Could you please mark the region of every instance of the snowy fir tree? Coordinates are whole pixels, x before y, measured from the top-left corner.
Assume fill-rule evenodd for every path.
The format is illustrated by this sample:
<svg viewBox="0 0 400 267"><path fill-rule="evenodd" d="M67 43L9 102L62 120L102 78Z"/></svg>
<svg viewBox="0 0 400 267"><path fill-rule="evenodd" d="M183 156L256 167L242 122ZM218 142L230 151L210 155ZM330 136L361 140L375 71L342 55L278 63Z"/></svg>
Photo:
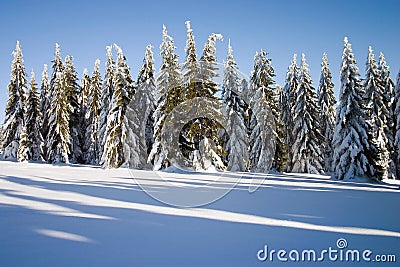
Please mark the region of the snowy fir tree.
<svg viewBox="0 0 400 267"><path fill-rule="evenodd" d="M104 168L117 168L124 164L126 158L130 159L134 157L130 153L132 148L134 154L135 150L134 144L130 144L125 142L128 137L128 140L135 140L127 136L133 134L131 129L128 125L128 121L125 115L128 105L132 99L132 95L134 92L133 81L130 74L130 69L126 62L126 59L121 48L115 44L114 45L117 52L117 65L114 82L114 89L110 105L109 115L107 119L107 126L105 136L105 142L103 154L101 159L101 163Z"/></svg>
<svg viewBox="0 0 400 267"><path fill-rule="evenodd" d="M297 54L293 54L293 59L287 71L285 85L283 89L280 104L281 102L281 120L283 125L284 125L282 134L285 140L287 163L286 171L290 171L292 168L292 161L293 157L292 153L292 149L294 141L293 130L293 121L294 113L293 109L295 101L295 91L297 90L299 82L298 80L299 72L299 68L297 65Z"/></svg>
<svg viewBox="0 0 400 267"><path fill-rule="evenodd" d="M335 111L334 106L336 105L336 101L333 90L334 86L331 73L329 66L327 55L328 54L324 53L322 58L320 79L318 89L318 105L321 112L320 125L321 133L324 138L324 142L322 151L324 163L324 172L330 173L334 171L333 166L333 152L332 141L334 132L335 122Z"/></svg>
<svg viewBox="0 0 400 267"><path fill-rule="evenodd" d="M28 93L27 100L27 112L25 118L25 127L27 135L28 155L28 160L37 161L43 161L43 144L44 140L41 133L42 121L42 114L40 110L41 106L41 103L37 89L37 84L35 78L34 71L31 75L30 85L30 89Z"/></svg>
<svg viewBox="0 0 400 267"><path fill-rule="evenodd" d="M195 119L186 124L183 128L181 138L184 151L184 155L191 159L193 165L197 166L196 169L206 169L210 161L213 166L221 169L225 169L222 159L224 152L222 147L219 142L218 131L223 127L213 120L213 114L206 114L204 107L197 106L204 111L203 116ZM195 52L194 41L190 41L193 36L189 23L188 30L188 37L187 44L193 44L186 47L187 55L184 67L184 81L186 76L191 77L189 82L184 84L186 91L184 97L188 100L197 97L212 99L217 99L215 94L218 90L217 85L214 81L214 78L217 77L216 70L216 59L215 54L216 52L215 43L217 39L222 39L222 36L218 34L211 34L208 39L203 49L203 53L199 63L200 69L194 69L199 65L189 64L193 58L191 54Z"/></svg>
<svg viewBox="0 0 400 267"><path fill-rule="evenodd" d="M131 157L126 158L127 164L132 168L142 169L146 168L148 155L154 142L153 135L153 127L154 121L152 117L155 109L155 92L156 88L154 75L154 61L153 57L152 46L149 44L146 48L145 55L142 66L139 72L136 91L131 102L128 107L127 112L127 118L131 127L129 127L133 134L127 135L126 139L129 144L131 144L129 148Z"/></svg>
<svg viewBox="0 0 400 267"><path fill-rule="evenodd" d="M62 79L64 66L62 60L60 51L60 47L57 42L55 46L55 51L54 58L52 61L52 71L48 93L49 102L48 106L44 106L41 108L46 108L46 112L42 112L42 135L45 141L43 148L44 159L47 160L48 152L47 150L48 146L49 135L50 121L50 115L49 111L51 107L51 101L53 101L56 82L58 83L58 86L62 86L62 82L60 79ZM58 75L59 79L57 79ZM43 84L45 84L45 80L44 82Z"/></svg>
<svg viewBox="0 0 400 267"><path fill-rule="evenodd" d="M143 64L138 76L137 92L138 93L134 94L139 96L139 92L143 94L143 100L145 99L147 100L142 102L148 102L147 108L141 110L141 112L145 111L143 118L147 118L145 128L146 150L147 148L146 162L151 149L154 142L154 118L153 116L155 111L156 105L156 94L157 94L155 78L154 60L153 56L152 47L153 46L149 45L146 48L145 58L144 59Z"/></svg>
<svg viewBox="0 0 400 267"><path fill-rule="evenodd" d="M64 84L63 73L57 71L56 75L52 81L52 97L49 112L49 130L46 142L47 160L50 163L56 164L61 163L69 163L68 155L69 153L70 139L69 118L72 111L72 108L68 100L68 93L67 88Z"/></svg>
<svg viewBox="0 0 400 267"><path fill-rule="evenodd" d="M374 167L374 176L379 179L387 178L387 175L389 163L389 153L387 147L388 140L386 134L388 125L388 121L390 114L385 102L386 101L384 93L385 88L384 87L381 80L381 75L371 47L370 45L366 66L366 77L364 87L365 92L366 112L370 129L369 130L370 151L368 154L369 163Z"/></svg>
<svg viewBox="0 0 400 267"><path fill-rule="evenodd" d="M393 105L394 109L394 119L395 145L395 166L397 167L396 174L396 178L400 180L400 69L397 76L397 82L396 82Z"/></svg>
<svg viewBox="0 0 400 267"><path fill-rule="evenodd" d="M16 48L13 52L13 59L11 67L10 82L8 86L8 100L6 106L5 117L5 121L2 127L2 133L1 154L4 159L9 158L16 159L20 140L20 134L24 125L24 115L26 111L25 103L26 99L27 82L26 75L21 47L19 41L17 41Z"/></svg>
<svg viewBox="0 0 400 267"><path fill-rule="evenodd" d="M398 166L396 164L396 156L394 144L395 142L395 115L394 97L395 99L394 90L394 83L390 77L390 70L383 53L381 51L379 58L379 63L378 67L381 74L380 80L384 89L383 94L385 109L388 111L386 120L387 120L386 126L384 129L387 140L387 144L386 146L389 153L389 159L388 178L395 179Z"/></svg>
<svg viewBox="0 0 400 267"><path fill-rule="evenodd" d="M282 171L286 165L286 157L285 153L281 154L286 150L285 144L285 140L283 140L283 126L280 119L281 113L279 106L279 93L276 85L273 79L275 75L274 70L271 65L271 60L267 58L267 53L262 50L256 56L255 66L251 76L251 85L253 93L262 88L264 92L267 104L271 113L271 120L273 124L273 128L265 131L271 131L273 140L275 141L274 155L272 155L273 161L271 167L275 170ZM250 127L252 131L251 135L255 135L254 128L257 124L257 114L254 114L254 109L251 112L251 125ZM252 157L256 157L257 153L253 154L255 147L251 147L252 151ZM255 98L257 93L252 97Z"/></svg>
<svg viewBox="0 0 400 267"><path fill-rule="evenodd" d="M231 171L247 171L249 164L249 152L248 150L249 142L247 134L247 129L245 124L246 106L239 94L241 85L238 73L238 68L232 52L232 48L229 39L228 50L228 54L224 66L224 74L222 88L222 100L226 108L225 113L227 120L227 125L228 139L224 147L227 153L227 169Z"/></svg>
<svg viewBox="0 0 400 267"><path fill-rule="evenodd" d="M370 146L368 140L368 127L366 122L365 105L363 98L364 92L361 80L352 49L347 37L345 37L341 68L341 86L339 98L339 103L336 110L336 115L335 130L333 140L335 173L334 177L341 180L346 179L353 179L356 177L368 177L372 173L370 168L367 156Z"/></svg>
<svg viewBox="0 0 400 267"><path fill-rule="evenodd" d="M153 170L159 170L169 166L169 152L167 149L167 143L170 141L162 137L170 137L168 136L163 136L162 131L165 120L172 110L183 101L181 93L182 93L182 76L178 60L178 56L175 52L176 47L174 46L174 42L172 37L168 35L167 28L163 24L163 33L162 42L160 46L162 61L158 78L157 79L157 100L156 109L153 115L154 119L154 143L148 159L148 163L153 163Z"/></svg>
<svg viewBox="0 0 400 267"><path fill-rule="evenodd" d="M91 78L89 77L90 84L88 85L89 89L88 88L87 102L85 112L85 123L86 127L84 136L83 149L84 154L83 155L85 163L95 165L99 164L99 147L100 145L98 137L98 123L100 112L102 79L99 71L100 65L100 61L98 58L95 62L93 73Z"/></svg>
<svg viewBox="0 0 400 267"><path fill-rule="evenodd" d="M41 131L43 138L46 138L46 135L48 131L48 116L44 114L47 114L50 107L51 96L50 95L50 85L48 73L47 64L44 64L41 81L40 91L40 95L41 105L40 109L42 116L42 120ZM46 119L46 121L43 120Z"/></svg>
<svg viewBox="0 0 400 267"><path fill-rule="evenodd" d="M251 75L250 81L250 85L255 92L250 103L250 107L252 111L251 124L252 131L250 138L251 142L250 151L250 167L253 171L260 172L268 172L273 160L275 151L277 133L276 132L276 124L279 113L275 84L273 77L275 76L273 67L271 65L271 60L267 57L267 53L261 49L260 53L256 53L254 60L254 68Z"/></svg>
<svg viewBox="0 0 400 267"><path fill-rule="evenodd" d="M293 130L294 142L292 148L292 172L303 173L314 173L318 174L323 171L323 161L321 149L323 146L323 137L320 131L320 110L317 104L317 98L315 90L312 85L312 81L309 72L308 65L306 62L305 55L302 53L301 66L299 76L299 84L295 93L296 99L293 109L294 113L293 122Z"/></svg>
<svg viewBox="0 0 400 267"><path fill-rule="evenodd" d="M56 43L55 52L55 57L53 61L52 62L52 73L50 81L50 88L48 93L49 97L49 106L47 107L47 111L50 109L50 102L51 102L53 98L53 94L56 80L58 75L61 75L62 78L64 66L61 56L60 51L60 47L58 43ZM42 135L46 141L47 138L49 129L49 116L50 116L49 112L42 112L43 118L42 117L43 124ZM44 151L46 156L47 154L46 150ZM44 149L47 149L46 145Z"/></svg>
<svg viewBox="0 0 400 267"><path fill-rule="evenodd" d="M70 150L69 159L71 163L83 163L82 142L82 134L81 127L83 123L83 117L81 111L81 104L82 100L81 93L81 89L78 83L77 73L73 64L73 56L66 56L65 61L65 66L63 70L63 84L68 97L68 101L71 106L72 111L69 117L70 143Z"/></svg>
<svg viewBox="0 0 400 267"><path fill-rule="evenodd" d="M83 72L82 77L80 84L81 95L81 109L85 109L87 105L90 92L91 81L91 77L89 76L87 68L85 68Z"/></svg>
<svg viewBox="0 0 400 267"><path fill-rule="evenodd" d="M107 53L107 57L105 65L105 73L103 82L101 90L101 100L99 117L98 122L98 135L97 139L99 140L99 156L100 160L104 151L104 146L106 138L107 120L110 110L110 105L114 90L115 65L112 55L112 46L106 46Z"/></svg>

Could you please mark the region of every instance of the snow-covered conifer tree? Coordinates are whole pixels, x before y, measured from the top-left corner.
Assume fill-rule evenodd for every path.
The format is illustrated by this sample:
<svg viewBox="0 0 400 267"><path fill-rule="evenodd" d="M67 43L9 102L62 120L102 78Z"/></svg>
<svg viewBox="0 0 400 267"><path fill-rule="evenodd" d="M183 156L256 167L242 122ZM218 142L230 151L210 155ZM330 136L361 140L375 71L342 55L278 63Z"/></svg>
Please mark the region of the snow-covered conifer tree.
<svg viewBox="0 0 400 267"><path fill-rule="evenodd" d="M126 59L121 48L115 44L114 45L117 51L117 65L114 82L114 89L110 105L109 116L107 120L107 127L105 135L105 142L103 154L101 161L102 161L102 166L106 168L117 168L124 164L126 159L132 159L134 155L130 155L131 149L135 150L134 144L130 144L126 141L134 140L133 136L129 139L128 135L132 135L132 128L127 124L129 123L125 115L126 115L127 108L132 98L132 94L134 93L133 81L130 74L130 69L126 62Z"/></svg>
<svg viewBox="0 0 400 267"><path fill-rule="evenodd" d="M63 74L62 74L64 67L61 56L60 51L60 47L58 43L56 43L55 50L55 57L53 61L52 62L52 74L50 80L50 85L47 95L48 93L48 105L43 105L42 108L43 113L42 114L42 135L46 142L47 142L48 138L49 127L49 117L50 115L48 111L50 110L50 102L52 101L55 84L57 77L58 73L59 73L61 78ZM47 146L46 144L43 148L45 157L47 157L48 153L47 152ZM43 85L46 86L46 81L45 79ZM44 108L46 108L46 112L44 112ZM47 69L46 72L47 74ZM45 73L44 76L46 75Z"/></svg>
<svg viewBox="0 0 400 267"><path fill-rule="evenodd" d="M101 90L101 99L99 119L98 126L98 135L97 139L99 140L99 157L101 160L104 150L104 146L106 138L107 120L110 110L110 105L112 97L114 90L115 64L112 55L112 46L107 46L107 59L105 65L105 74L103 84Z"/></svg>
<svg viewBox="0 0 400 267"><path fill-rule="evenodd" d="M380 179L387 178L387 175L389 163L389 153L387 147L387 143L388 141L386 136L388 119L390 115L385 103L384 89L381 79L381 75L371 47L370 45L366 68L366 77L364 86L365 90L366 112L370 128L368 134L369 134L370 148L370 153L367 154L370 164L374 167L374 177Z"/></svg>
<svg viewBox="0 0 400 267"><path fill-rule="evenodd" d="M189 154L189 158L193 158L192 162L200 168L208 168L209 163L221 169L225 168L224 164L221 164L224 152L219 140L218 132L222 128L218 123L213 120L213 114L207 114L205 112L204 116L196 119L185 126L182 134L184 143L189 144L189 148L188 151L193 150ZM204 46L202 56L199 64L200 68L196 78L193 89L190 85L189 94L185 96L189 99L196 97L201 97L211 99L217 99L215 94L218 90L217 85L213 79L218 76L216 72L217 66L215 53L216 53L215 43L218 39L222 40L222 35L218 34L211 34ZM193 152L197 152L197 156L193 157ZM220 112L218 110L214 112Z"/></svg>
<svg viewBox="0 0 400 267"><path fill-rule="evenodd" d="M68 96L68 100L71 106L72 111L69 117L70 141L70 151L69 158L70 162L75 163L83 163L82 142L82 133L81 129L83 117L81 111L81 104L82 100L81 93L81 89L78 83L77 73L73 64L73 57L68 55L65 59L65 66L63 70L63 85L65 86L65 90Z"/></svg>
<svg viewBox="0 0 400 267"><path fill-rule="evenodd" d="M381 51L379 58L379 63L378 67L381 74L380 78L384 89L383 94L384 99L383 103L388 112L386 127L384 129L387 140L387 144L386 146L389 153L389 159L388 178L394 179L396 176L396 170L398 167L396 164L396 156L394 144L395 142L395 112L394 100L395 96L394 89L394 83L390 77L390 70L383 53Z"/></svg>
<svg viewBox="0 0 400 267"><path fill-rule="evenodd" d="M70 139L69 118L72 111L72 108L68 100L68 93L67 88L64 84L63 72L56 71L56 75L54 79L52 79L52 97L49 112L49 128L48 137L46 142L47 150L47 161L50 163L68 163L70 159L68 159Z"/></svg>
<svg viewBox="0 0 400 267"><path fill-rule="evenodd" d="M47 114L50 107L51 96L50 95L50 85L48 73L48 68L47 64L44 64L41 81L40 91L40 95L41 105L40 109L42 116L41 123L42 121L41 130L40 128L43 137L45 140L48 130L48 118ZM45 151L43 151L44 153L44 157L45 155Z"/></svg>
<svg viewBox="0 0 400 267"><path fill-rule="evenodd" d="M305 55L302 54L301 64L298 87L296 91L296 100L293 109L294 113L293 122L293 130L294 142L292 148L292 172L309 173L317 173L323 172L323 160L321 151L323 147L323 137L320 131L320 110L317 104L317 98L315 90L312 85L312 81L309 72L308 65L306 62Z"/></svg>
<svg viewBox="0 0 400 267"><path fill-rule="evenodd" d="M41 106L41 103L37 89L37 84L35 78L34 71L31 75L30 86L30 90L27 97L27 110L25 118L25 127L27 136L28 152L28 160L39 161L43 161L43 143L44 141L41 132L42 119L42 115L40 110Z"/></svg>
<svg viewBox="0 0 400 267"><path fill-rule="evenodd" d="M318 105L321 112L320 125L321 133L324 138L324 146L322 150L324 163L324 171L329 173L334 171L333 166L333 152L332 141L334 132L335 122L335 111L334 107L336 103L336 101L333 90L334 86L331 73L329 66L327 55L328 54L324 53L322 59L321 68L321 72L318 90Z"/></svg>
<svg viewBox="0 0 400 267"><path fill-rule="evenodd" d="M295 101L295 91L297 90L299 82L298 80L299 72L299 68L297 65L297 54L293 54L293 59L288 69L286 76L286 80L285 85L282 92L281 101L281 120L284 127L282 133L285 140L287 160L287 171L290 171L292 168L292 161L293 157L292 153L292 149L294 141L293 130L293 121L294 113L293 109Z"/></svg>
<svg viewBox="0 0 400 267"><path fill-rule="evenodd" d="M26 111L25 103L26 99L27 82L26 75L21 47L19 41L17 41L16 48L13 52L13 59L11 69L10 82L8 86L8 100L6 105L5 120L2 130L1 154L4 159L9 158L16 159L20 140L20 134L24 125L24 115Z"/></svg>
<svg viewBox="0 0 400 267"><path fill-rule="evenodd" d="M250 107L252 111L251 124L252 131L250 136L251 144L250 158L251 170L259 172L267 172L271 166L274 156L277 135L276 130L276 124L279 114L275 84L273 77L275 76L273 67L271 65L271 60L267 57L267 53L261 49L260 53L256 53L254 60L254 68L251 75L250 81L250 85L255 93L252 98L250 103Z"/></svg>
<svg viewBox="0 0 400 267"><path fill-rule="evenodd" d="M241 85L237 69L238 68L232 52L232 48L229 40L227 58L224 65L224 73L222 89L222 100L226 107L225 115L227 118L227 130L229 137L225 145L225 149L228 154L228 160L227 169L231 171L247 171L249 164L249 152L248 150L249 142L247 134L247 129L245 124L246 106L239 94Z"/></svg>
<svg viewBox="0 0 400 267"><path fill-rule="evenodd" d="M146 168L147 160L153 141L153 127L154 121L152 118L155 108L155 90L156 90L154 74L154 60L153 58L152 45L147 45L145 55L142 66L139 72L136 91L127 109L127 118L132 126L130 127L133 131L133 135L127 135L126 141L131 144L137 144L134 146L129 148L130 152L131 158L126 158L127 164L132 168L140 168L138 169ZM133 138L135 140L128 140Z"/></svg>
<svg viewBox="0 0 400 267"><path fill-rule="evenodd" d="M172 37L168 35L167 29L163 25L163 33L162 42L160 46L162 61L159 75L157 79L157 90L158 88L156 109L153 115L154 119L154 143L148 159L148 163L153 163L153 169L158 170L169 166L169 157L167 147L168 140L163 139L162 131L164 124L166 118L173 109L183 101L181 93L182 93L182 76L178 60L178 55L174 52L176 48Z"/></svg>
<svg viewBox="0 0 400 267"><path fill-rule="evenodd" d="M45 158L48 162L68 162L68 159L64 160L64 154L65 152L64 145L69 143L69 126L68 129L67 141L62 140L64 138L57 138L56 136L65 132L65 127L63 123L63 118L58 115L60 114L51 114L52 106L56 106L58 105L64 107L63 112L63 116L69 119L70 107L68 100L63 99L64 95L66 95L63 88L63 73L64 65L61 57L59 44L56 42L55 51L55 57L52 63L52 74L50 79L49 100L50 100L49 105L46 111L42 113L42 136L44 137L45 143L43 150ZM56 128L56 121L61 127L56 135L54 132L50 134L50 127ZM54 155L53 159L47 158L50 154ZM58 98L57 103L55 97L55 92L57 92ZM56 146L60 143L58 151L56 151ZM56 107L54 107L53 112L56 112ZM67 104L64 104L63 101L66 101ZM48 151L49 147L52 151Z"/></svg>
<svg viewBox="0 0 400 267"><path fill-rule="evenodd" d="M99 150L98 127L98 122L100 111L100 104L101 100L100 97L101 93L102 81L101 75L99 71L100 64L100 60L98 58L95 62L94 68L90 82L87 96L87 105L85 116L85 122L86 128L85 130L83 147L84 155L83 155L85 163L95 165L99 164Z"/></svg>
<svg viewBox="0 0 400 267"><path fill-rule="evenodd" d="M213 78L216 77L215 68L216 64L215 51L215 40L222 38L222 36L213 34L209 37L204 47L200 65L197 61L196 51L192 28L191 29L189 20L186 23L187 28L186 57L183 66L183 100L189 100L198 97L212 98L216 99L214 94L217 90L216 84L213 82ZM218 135L219 125L212 118L209 113L200 118L197 118L185 125L181 132L180 143L184 155L190 159L194 165L201 166L203 161L206 157L211 159L213 165L223 169L225 167L220 165L223 149L218 140ZM212 139L203 142L203 145L212 145L215 153L209 154L211 148L205 146L204 153L200 153L200 143L205 138ZM198 156L194 157L193 154L196 150ZM203 154L208 153L208 155Z"/></svg>
<svg viewBox="0 0 400 267"><path fill-rule="evenodd" d="M397 167L396 174L396 178L400 180L400 69L397 76L397 82L396 82L393 105L394 109L394 118L395 126L394 124L395 140L395 166Z"/></svg>
<svg viewBox="0 0 400 267"><path fill-rule="evenodd" d="M333 140L335 172L333 176L338 179L351 179L355 177L365 177L371 174L370 164L366 155L370 147L368 140L368 127L366 122L365 105L363 100L364 92L363 88L361 84L361 80L351 46L348 42L347 36L345 37L341 68L341 86L339 100L339 104L336 110L336 120Z"/></svg>

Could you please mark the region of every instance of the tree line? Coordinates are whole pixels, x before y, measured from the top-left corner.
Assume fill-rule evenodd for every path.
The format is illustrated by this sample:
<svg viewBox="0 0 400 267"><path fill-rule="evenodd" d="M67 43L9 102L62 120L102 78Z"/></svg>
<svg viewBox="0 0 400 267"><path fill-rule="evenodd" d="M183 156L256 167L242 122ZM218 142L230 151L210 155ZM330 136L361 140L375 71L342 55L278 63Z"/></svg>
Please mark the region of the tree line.
<svg viewBox="0 0 400 267"><path fill-rule="evenodd" d="M189 21L186 21L187 37L184 62L180 65L173 39L163 25L160 53L162 60L157 77L151 44L146 47L143 63L135 82L122 50L118 45L107 46L104 76L100 75L100 60L96 60L91 76L85 68L79 83L72 56L67 56L62 61L59 44L56 45L50 76L46 64L43 69L40 86L36 82L34 72L30 76L29 87L20 43L17 42L12 61L5 120L2 126L0 149L2 158L23 161L46 161L50 163L78 163L100 165L106 168L126 167L158 170L166 168L172 164L176 151L171 149L174 136L164 129L175 120L174 110L184 110L185 104L204 98L218 104L201 107L200 114L187 122L179 130L178 147L184 158L181 166L200 170L215 168L222 170L266 172L272 169L281 172L328 173L339 179L362 177L377 179L400 177L399 163L400 159L400 72L397 79L397 86L393 83L384 55L380 53L378 63L371 47L367 58L365 79L361 78L350 43L345 37L342 59L340 92L338 103L334 95L332 77L326 53L322 58L319 86L315 90L305 57L302 53L299 67L296 53L288 68L284 88L277 85L274 79L275 72L267 53L263 50L256 52L254 59L254 67L249 80L240 77L230 41L223 69L222 85L216 84L217 66L215 43L223 37L219 34L211 34L204 45L201 57L197 57L194 35ZM215 119L215 114L221 114L225 121L223 125ZM112 55L116 51L116 61Z"/></svg>

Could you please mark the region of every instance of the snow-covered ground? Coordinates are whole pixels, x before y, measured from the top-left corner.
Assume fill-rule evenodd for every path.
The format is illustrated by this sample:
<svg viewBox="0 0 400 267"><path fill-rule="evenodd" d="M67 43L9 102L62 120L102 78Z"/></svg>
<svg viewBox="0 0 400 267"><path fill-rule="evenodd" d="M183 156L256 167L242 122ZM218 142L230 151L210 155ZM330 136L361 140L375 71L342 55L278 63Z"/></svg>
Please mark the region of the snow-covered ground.
<svg viewBox="0 0 400 267"><path fill-rule="evenodd" d="M339 257L336 261L330 260L326 253L323 266L398 266L400 259L400 190L398 181L387 181L383 184L368 184L334 181L325 176L297 174L257 175L259 181L265 180L260 188L252 194L248 191L251 179L244 175L235 188L224 197L210 204L196 208L177 208L158 202L143 191L141 186L145 184L147 189L162 194L173 192L173 187L192 186L204 180L215 181L218 173L180 174L169 173L170 177L175 177L174 182L167 185L160 177L152 172L136 171L130 173L128 169L105 170L99 168L76 165L72 166L54 166L45 164L21 163L0 161L0 266L207 266L306 266L322 264L318 262L301 261L301 253L305 250L321 251L330 247L336 249ZM265 262L258 261L257 254L263 257L266 244L269 250L287 250L286 259L291 250L300 251L300 262L280 262L275 254L272 263L269 257ZM340 259L340 250L345 254L348 249L362 251L371 250L370 262L346 262ZM241 175L230 173L217 181L218 186L229 188ZM395 255L397 263L380 264L372 261L378 255ZM346 239L347 247L339 250L336 243L340 239Z"/></svg>

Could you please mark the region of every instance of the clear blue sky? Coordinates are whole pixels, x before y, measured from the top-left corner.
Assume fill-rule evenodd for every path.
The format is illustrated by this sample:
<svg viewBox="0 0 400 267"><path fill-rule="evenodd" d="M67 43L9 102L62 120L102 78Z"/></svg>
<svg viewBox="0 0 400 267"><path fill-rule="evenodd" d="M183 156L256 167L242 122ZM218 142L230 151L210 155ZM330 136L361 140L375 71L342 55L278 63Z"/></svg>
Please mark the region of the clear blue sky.
<svg viewBox="0 0 400 267"><path fill-rule="evenodd" d="M162 25L166 25L170 33L174 38L181 61L184 59L184 49L186 37L185 20L191 20L199 53L210 32L220 33L224 35L225 41L217 43L218 59L221 63L226 55L227 41L230 37L236 60L241 71L248 76L252 68L254 53L260 49L269 51L276 74L276 82L283 86L286 70L294 53L305 53L308 61L315 87L318 83L322 53L327 51L334 79L336 93L339 89L339 72L344 36L348 36L353 47L361 75L364 75L368 46L372 45L377 55L380 51L384 52L394 80L400 67L400 0L363 1L347 0L323 1L318 0L300 1L262 1L207 1L99 1L29 1L15 0L1 2L0 10L0 122L4 120L5 104L8 96L7 89L12 58L11 53L14 49L17 39L21 42L27 73L33 69L39 82L43 64L51 65L56 41L60 44L62 57L72 54L79 77L86 66L91 74L95 59L99 58L104 70L105 46L115 42L122 47L127 58L133 77L136 76L142 61L146 45L150 43L155 47L154 51L157 69L160 61L159 53Z"/></svg>

